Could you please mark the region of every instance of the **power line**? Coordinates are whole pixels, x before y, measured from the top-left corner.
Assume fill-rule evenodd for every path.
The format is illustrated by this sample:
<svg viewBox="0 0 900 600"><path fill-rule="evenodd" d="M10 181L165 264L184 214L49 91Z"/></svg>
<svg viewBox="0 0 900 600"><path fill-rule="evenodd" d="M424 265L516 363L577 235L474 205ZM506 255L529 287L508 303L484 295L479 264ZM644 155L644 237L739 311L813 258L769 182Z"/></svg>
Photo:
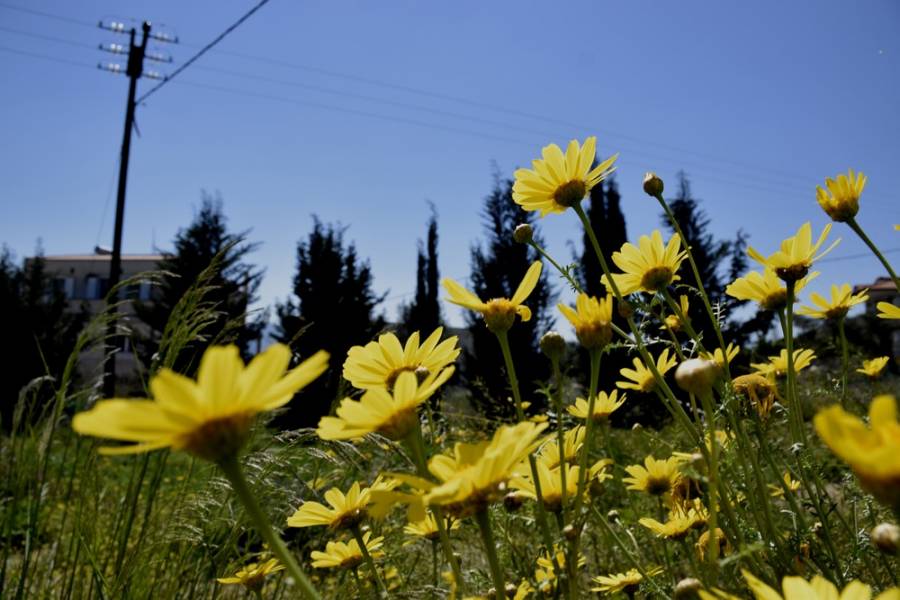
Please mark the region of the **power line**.
<svg viewBox="0 0 900 600"><path fill-rule="evenodd" d="M817 263L822 262L839 262L848 260L852 260L864 258L871 258L873 255L869 252L864 252L862 253L832 257L826 257L818 260ZM884 254L890 254L900 252L900 247L897 247L881 251Z"/></svg>
<svg viewBox="0 0 900 600"><path fill-rule="evenodd" d="M76 25L93 28L96 28L96 23L88 22L73 18L20 6L12 5L2 2L0 2L0 8L4 8L10 10L51 19Z"/></svg>
<svg viewBox="0 0 900 600"><path fill-rule="evenodd" d="M564 126L584 131L584 125L552 117L454 95L393 83L378 79L350 74L314 66L289 62L270 57L217 49L215 53L314 73L423 96L469 105L483 109ZM785 179L794 180L793 184L769 181L776 185L788 186L801 184L804 188L813 178L768 167L733 160L723 156L701 152L678 146L641 138L599 127L588 128L608 136L638 143L644 146L653 146L683 154L690 154L702 159L719 163L730 164L739 169L755 175L762 172ZM5 6L11 9L82 25L86 23L77 20L49 13L13 6L0 2L0 6ZM191 62L208 50L215 42L204 47L188 44L182 44L190 48L202 48ZM164 84L165 80L142 97L144 99ZM679 164L687 164L682 159ZM259 8L255 7L251 13ZM181 70L187 67L186 63Z"/></svg>
<svg viewBox="0 0 900 600"><path fill-rule="evenodd" d="M33 32L26 31L2 26L0 26L0 31L13 34L41 40L53 42L86 49L96 50L97 46L86 43Z"/></svg>
<svg viewBox="0 0 900 600"><path fill-rule="evenodd" d="M138 98L137 104L141 104L145 100L186 69L233 31L241 25L271 0L260 0L256 5L220 34L209 43L203 47L193 56L172 73L155 86Z"/></svg>
<svg viewBox="0 0 900 600"><path fill-rule="evenodd" d="M68 65L77 67L88 68L95 71L97 66L84 63L37 53L15 49L0 45L0 51L6 52L19 55Z"/></svg>

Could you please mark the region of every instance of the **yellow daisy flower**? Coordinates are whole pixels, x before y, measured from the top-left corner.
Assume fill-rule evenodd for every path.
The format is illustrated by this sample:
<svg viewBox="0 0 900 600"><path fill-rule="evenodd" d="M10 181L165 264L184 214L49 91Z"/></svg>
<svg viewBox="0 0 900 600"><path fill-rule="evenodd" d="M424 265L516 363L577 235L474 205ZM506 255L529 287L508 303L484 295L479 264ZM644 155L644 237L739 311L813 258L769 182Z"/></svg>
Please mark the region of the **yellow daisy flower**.
<svg viewBox="0 0 900 600"><path fill-rule="evenodd" d="M274 573L284 570L285 566L280 564L276 558L271 558L264 562L247 564L230 577L217 578L217 582L224 584L239 584L251 591L258 591L262 589L266 577Z"/></svg>
<svg viewBox="0 0 900 600"><path fill-rule="evenodd" d="M534 575L538 590L545 595L551 594L555 590L557 577L554 562L549 552L543 551L536 561L536 567ZM554 553L556 561L562 571L566 569L566 555L564 551L554 544ZM577 565L580 568L586 564L586 559L583 555L579 554Z"/></svg>
<svg viewBox="0 0 900 600"><path fill-rule="evenodd" d="M727 363L730 364L740 351L740 347L731 343L729 343L726 348L724 354L721 348L716 348L712 353L708 352L701 352L700 357L706 360L710 360L716 363L720 368L724 368L727 358Z"/></svg>
<svg viewBox="0 0 900 600"><path fill-rule="evenodd" d="M775 311L785 308L787 303L787 290L785 286L772 269L766 268L761 272L753 271L743 277L738 278L726 287L726 294L739 300L747 300L756 302L764 310ZM795 293L799 293L809 282L818 276L819 272L813 272L795 282Z"/></svg>
<svg viewBox="0 0 900 600"><path fill-rule="evenodd" d="M889 361L889 357L885 356L883 357L879 357L872 359L863 361L862 368L856 369L856 372L864 374L873 379L878 378L883 372L886 366Z"/></svg>
<svg viewBox="0 0 900 600"><path fill-rule="evenodd" d="M769 356L769 362L763 363L751 363L751 366L757 374L774 377L786 375L788 369L787 356L787 349L782 349L778 356ZM817 357L812 349L796 349L793 353L794 365L795 373L811 365L812 361Z"/></svg>
<svg viewBox="0 0 900 600"><path fill-rule="evenodd" d="M663 523L651 518L643 518L639 519L639 524L651 530L659 537L671 540L678 541L684 539L695 526L695 520L687 514L676 511L669 514L667 521Z"/></svg>
<svg viewBox="0 0 900 600"><path fill-rule="evenodd" d="M749 256L764 266L773 270L778 277L785 281L796 281L806 277L814 261L820 259L833 249L841 241L838 239L824 251L817 254L831 229L831 223L827 224L816 242L812 244L812 234L811 225L808 221L800 227L795 235L783 241L779 250L769 256L765 257L752 247L748 247L747 252Z"/></svg>
<svg viewBox="0 0 900 600"><path fill-rule="evenodd" d="M617 381L616 386L621 389L633 389L641 392L648 393L655 389L657 382L651 370L647 368L639 358L635 357L633 360L634 369L624 368L620 370L620 375L630 381ZM674 355L669 358L668 348L665 348L657 359L655 364L660 375L663 376L677 364L677 360Z"/></svg>
<svg viewBox="0 0 900 600"><path fill-rule="evenodd" d="M361 548L355 539L351 539L346 543L338 541L329 541L324 552L320 551L311 552L312 564L313 568L344 568L349 569L359 566L364 560ZM371 532L365 532L362 537L366 549L373 560L383 557L385 553L381 550L384 539L382 536L371 538Z"/></svg>
<svg viewBox="0 0 900 600"><path fill-rule="evenodd" d="M660 231L655 229L650 236L640 236L637 247L630 243L624 243L620 250L613 253L612 259L622 272L611 274L621 295L625 295L640 291L654 293L664 289L671 283L681 279L676 273L680 265L687 255L686 251L681 250L680 236L671 237L665 246ZM605 274L601 280L609 292L613 291Z"/></svg>
<svg viewBox="0 0 900 600"><path fill-rule="evenodd" d="M367 508L372 501L371 495L373 490L389 490L396 484L392 481L385 481L380 478L370 487L362 487L359 482L354 482L351 486L346 495L338 488L334 487L325 492L324 497L330 508L318 502L312 501L306 502L291 516L287 520L287 526L294 527L328 526L331 530L349 529L355 527L367 517Z"/></svg>
<svg viewBox="0 0 900 600"><path fill-rule="evenodd" d="M878 312L877 317L883 319L895 320L900 319L900 306L897 306L888 302L879 302L877 305Z"/></svg>
<svg viewBox="0 0 900 600"><path fill-rule="evenodd" d="M801 482L797 480L792 480L790 473L786 471L783 475L783 480L785 485L789 491L794 492L798 491L801 486ZM771 489L771 496L777 498L784 497L784 490L785 488L780 485L773 484L769 484L769 488Z"/></svg>
<svg viewBox="0 0 900 600"><path fill-rule="evenodd" d="M818 575L808 582L800 577L792 576L784 577L782 581L782 595L747 571L742 569L743 575L756 600L871 600L872 594L871 587L856 580L850 582L841 592L834 584ZM711 591L700 590L701 600L739 600L739 597L715 589ZM879 594L874 600L900 600L900 588L894 587Z"/></svg>
<svg viewBox="0 0 900 600"><path fill-rule="evenodd" d="M431 373L420 385L414 373L407 371L401 373L390 393L384 388L368 389L358 401L351 398L344 398L336 411L336 417L326 416L321 418L316 432L320 438L326 440L357 439L375 431L393 440L401 440L407 437L418 422L417 408L434 394L450 377L454 371L454 367L448 367L443 370Z"/></svg>
<svg viewBox="0 0 900 600"><path fill-rule="evenodd" d="M706 561L706 553L709 549L710 539L710 530L706 530L701 535L696 542L695 546L700 562ZM718 556L721 557L730 554L732 549L730 544L722 529L717 527L715 530L716 540L718 543Z"/></svg>
<svg viewBox="0 0 900 600"><path fill-rule="evenodd" d="M392 388L399 374L406 371L413 372L422 377L438 372L455 361L461 352L457 344L458 338L453 336L441 342L443 328L439 327L423 342L419 344L420 332L414 332L408 339L405 345L401 345L396 335L392 333L386 333L364 346L355 346L350 348L343 366L343 377L358 389Z"/></svg>
<svg viewBox="0 0 900 600"><path fill-rule="evenodd" d="M668 329L674 332L679 332L684 325L679 317L675 314L671 314L664 317L664 323L659 329ZM680 295L679 300L679 306L681 313L687 317L689 309L689 298L685 295Z"/></svg>
<svg viewBox="0 0 900 600"><path fill-rule="evenodd" d="M452 279L446 278L442 280L442 285L450 295L448 301L473 311L479 312L483 315L487 327L492 331L497 332L506 331L511 328L517 315L524 321L529 321L531 317L531 310L523 304L537 285L542 269L541 261L535 261L529 268L511 299L501 298L495 298L485 302L481 301L477 296Z"/></svg>
<svg viewBox="0 0 900 600"><path fill-rule="evenodd" d="M777 389L773 382L761 375L757 374L749 374L734 378L732 383L734 391L746 399L749 404L757 413L762 420L766 420L769 415L777 397Z"/></svg>
<svg viewBox="0 0 900 600"><path fill-rule="evenodd" d="M602 421L606 419L625 402L626 398L625 392L618 398L618 390L613 390L607 394L606 392L599 392L595 400L592 417L594 421ZM567 412L576 418L586 420L588 416L589 402L583 398L579 397L575 399L575 404L567 407Z"/></svg>
<svg viewBox="0 0 900 600"><path fill-rule="evenodd" d="M571 140L564 155L559 145L551 144L542 149L542 159L537 159L532 162L533 169L519 169L514 172L513 200L527 211L540 211L542 218L550 213L560 213L577 204L588 194L591 189L615 170L613 165L617 158L617 154L592 168L596 153L596 137L590 136L580 145L577 140Z"/></svg>
<svg viewBox="0 0 900 600"><path fill-rule="evenodd" d="M575 464L578 458L578 454L583 444L586 431L584 426L579 425L568 430L564 434L563 452L562 461L559 450L557 439L555 433L547 436L542 442L542 444L537 454L537 459L544 462L551 468L555 468L562 462L569 464Z"/></svg>
<svg viewBox="0 0 900 600"><path fill-rule="evenodd" d="M236 346L210 346L202 357L196 382L163 367L150 381L150 389L154 399L116 399L102 400L89 410L75 415L71 426L79 434L135 443L130 445L100 448L101 454L120 454L144 452L166 447L185 451L210 461L218 462L235 456L246 440L255 416L287 404L294 394L322 374L327 367L328 354L320 351L293 369L287 370L292 354L286 345L274 344L258 355L245 367Z"/></svg>
<svg viewBox="0 0 900 600"><path fill-rule="evenodd" d="M632 465L625 468L630 477L623 478L623 483L627 484L627 489L645 492L653 496L663 496L668 494L679 485L683 475L680 470L682 460L677 457L671 457L663 460L659 460L647 455L644 462L644 466L638 465Z"/></svg>
<svg viewBox="0 0 900 600"><path fill-rule="evenodd" d="M816 187L816 195L818 203L831 219L837 222L845 222L855 217L859 209L859 198L865 186L867 179L865 175L849 169L848 175L840 174L834 179L826 178L826 185L827 191L820 186Z"/></svg>
<svg viewBox="0 0 900 600"><path fill-rule="evenodd" d="M415 538L422 538L431 541L436 541L440 535L437 521L433 513L428 511L424 520L416 521L410 521L404 528L404 533ZM459 520L445 519L446 531L454 530L459 528Z"/></svg>
<svg viewBox="0 0 900 600"><path fill-rule="evenodd" d="M873 399L869 409L869 428L857 417L844 411L838 404L821 411L814 417L814 424L819 436L832 451L850 466L859 479L862 486L880 500L895 510L900 510L900 424L897 419L897 408L894 396L880 395Z"/></svg>
<svg viewBox="0 0 900 600"><path fill-rule="evenodd" d="M425 504L444 506L449 514L459 518L477 513L504 496L507 481L513 476L517 467L539 443L538 438L547 425L525 422L512 426L501 426L490 441L478 443L456 443L452 455L445 454L437 455L430 460L428 467L439 483L428 489L423 498Z"/></svg>
<svg viewBox="0 0 900 600"><path fill-rule="evenodd" d="M849 284L844 284L839 287L835 285L831 285L831 297L829 301L819 294L815 293L810 294L810 298L817 307L803 306L798 310L797 314L820 319L840 319L845 317L850 308L864 302L869 298L866 290L854 295Z"/></svg>
<svg viewBox="0 0 900 600"><path fill-rule="evenodd" d="M550 468L545 461L538 460L536 464L544 508L551 512L558 512L563 509L562 498L563 494L562 475L562 468L566 469L566 476L565 495L568 502L576 497L580 470L578 466L565 465L561 467ZM529 467L528 472L514 476L510 481L511 488L521 491L524 496L533 500L537 498L535 485Z"/></svg>
<svg viewBox="0 0 900 600"><path fill-rule="evenodd" d="M577 296L575 310L563 303L558 304L558 309L575 328L576 336L583 347L590 350L604 347L609 343L612 337L612 316L613 298L610 294L601 299L582 293Z"/></svg>
<svg viewBox="0 0 900 600"><path fill-rule="evenodd" d="M644 578L637 569L631 569L626 572L594 577L593 582L599 585L592 587L591 591L611 594L622 592L633 595L638 589ZM645 570L648 576L652 577L663 572L662 567L654 567Z"/></svg>

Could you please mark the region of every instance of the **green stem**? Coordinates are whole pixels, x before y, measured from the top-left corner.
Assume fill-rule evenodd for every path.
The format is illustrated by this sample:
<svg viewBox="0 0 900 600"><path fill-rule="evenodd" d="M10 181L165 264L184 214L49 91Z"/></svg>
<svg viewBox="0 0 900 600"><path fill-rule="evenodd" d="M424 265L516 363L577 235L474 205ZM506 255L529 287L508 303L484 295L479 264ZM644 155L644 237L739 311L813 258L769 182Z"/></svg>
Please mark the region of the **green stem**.
<svg viewBox="0 0 900 600"><path fill-rule="evenodd" d="M853 217L851 217L846 223L863 241L880 261L887 271L892 279L896 287L900 290L900 279L889 263L881 252L868 236L865 233Z"/></svg>
<svg viewBox="0 0 900 600"><path fill-rule="evenodd" d="M795 429L793 443L806 443L802 406L796 390L796 373L794 357L793 322L793 305L795 301L795 281L786 281L787 302L785 309L785 316L783 327L787 357L787 379L786 383L789 406Z"/></svg>
<svg viewBox="0 0 900 600"><path fill-rule="evenodd" d="M838 329L841 347L842 362L841 383L841 403L842 407L846 408L846 400L847 384L849 368L849 351L848 344L845 332L845 317L841 317L838 321Z"/></svg>
<svg viewBox="0 0 900 600"><path fill-rule="evenodd" d="M220 461L219 466L229 481L255 527L277 557L285 566L288 572L295 581L303 597L312 600L321 600L321 597L311 582L297 562L279 535L274 532L265 514L260 507L244 476L238 458L234 456Z"/></svg>
<svg viewBox="0 0 900 600"><path fill-rule="evenodd" d="M536 502L536 520L545 545L552 559L556 573L562 573L553 549L552 538L547 520L542 494L541 486L535 458L533 453L529 453L528 458L535 490ZM507 331L495 332L504 360L516 410L518 422L525 422L525 417L516 372L509 345ZM561 456L561 461L565 458ZM561 463L561 467L566 466Z"/></svg>
<svg viewBox="0 0 900 600"><path fill-rule="evenodd" d="M699 395L702 406L706 416L709 440L709 458L708 473L709 483L708 487L709 501L709 529L710 533L709 540L708 557L710 565L714 573L716 568L719 548L717 535L718 511L717 495L718 491L718 445L716 437L715 415L712 394L708 389Z"/></svg>
<svg viewBox="0 0 900 600"><path fill-rule="evenodd" d="M680 321L683 328L690 338L696 343L696 347L702 352L707 352L699 336L693 328L687 316L681 309L680 305L674 301L667 289L662 289L661 294L669 307Z"/></svg>
<svg viewBox="0 0 900 600"><path fill-rule="evenodd" d="M715 331L719 345L724 355L726 354L726 344L717 320L714 313L708 296L705 290L698 268L687 240L680 226L670 208L660 192L656 197L666 214L681 241L681 243L687 253L687 257L697 284L697 289L701 296L705 308ZM729 367L727 360L725 360L724 369L727 379L731 379Z"/></svg>
<svg viewBox="0 0 900 600"><path fill-rule="evenodd" d="M556 387L553 399L557 416L557 443L560 460L561 505L561 530L565 529L566 519L567 497L567 470L563 464L564 450L565 444L564 437L563 414L563 378L559 364L559 358L555 354L551 359L552 369ZM588 415L589 420L592 415Z"/></svg>
<svg viewBox="0 0 900 600"><path fill-rule="evenodd" d="M434 515L438 529L439 537L443 553L449 564L458 590L462 594L465 586L458 560L453 551L443 512L439 506L432 506L431 510ZM427 468L424 441L419 423L417 422L413 431L407 439L407 445L412 453L414 462L419 476L428 479L433 479Z"/></svg>
<svg viewBox="0 0 900 600"><path fill-rule="evenodd" d="M607 534L613 539L615 543L631 564L642 576L643 580L649 582L651 585L661 597L665 597L663 590L649 575L640 562L612 528L605 517L593 506L591 507L597 519L604 528Z"/></svg>
<svg viewBox="0 0 900 600"><path fill-rule="evenodd" d="M352 527L352 533L368 566L372 573L375 580L378 591L377 597L388 598L389 594L377 568L366 546L362 533L358 524Z"/></svg>
<svg viewBox="0 0 900 600"><path fill-rule="evenodd" d="M576 280L572 277L570 273L563 268L540 246L532 240L527 243L533 248L555 268L568 282L574 291L580 293L584 293L584 291Z"/></svg>
<svg viewBox="0 0 900 600"><path fill-rule="evenodd" d="M498 558L489 515L487 509L482 509L475 514L475 518L479 528L486 555L488 559L495 591L495 596L497 600L505 600L505 581L503 571Z"/></svg>

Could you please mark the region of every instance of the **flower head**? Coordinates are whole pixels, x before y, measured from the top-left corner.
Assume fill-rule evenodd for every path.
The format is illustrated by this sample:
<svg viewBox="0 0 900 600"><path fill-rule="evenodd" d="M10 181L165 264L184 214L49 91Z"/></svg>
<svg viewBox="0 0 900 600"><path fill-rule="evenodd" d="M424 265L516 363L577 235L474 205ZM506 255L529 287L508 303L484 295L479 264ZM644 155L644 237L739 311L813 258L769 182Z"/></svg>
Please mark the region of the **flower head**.
<svg viewBox="0 0 900 600"><path fill-rule="evenodd" d="M878 378L883 372L886 366L889 361L889 357L885 356L863 361L862 368L856 369L856 372L864 374L873 379Z"/></svg>
<svg viewBox="0 0 900 600"><path fill-rule="evenodd" d="M881 395L873 399L869 411L869 428L858 418L836 405L819 412L814 419L816 431L825 444L854 471L863 487L888 506L900 511L900 424L897 419L897 405L893 396Z"/></svg>
<svg viewBox="0 0 900 600"><path fill-rule="evenodd" d="M897 306L888 302L879 302L877 305L878 312L877 317L883 319L895 320L900 319L900 306Z"/></svg>
<svg viewBox="0 0 900 600"><path fill-rule="evenodd" d="M541 261L535 261L529 268L511 299L501 298L495 298L485 302L481 301L477 296L452 279L446 278L442 280L442 284L451 297L447 298L450 302L482 314L489 329L495 333L505 331L511 328L517 315L526 323L531 317L531 310L523 304L536 286L540 277L542 266Z"/></svg>
<svg viewBox="0 0 900 600"><path fill-rule="evenodd" d="M623 482L627 484L627 489L641 491L653 496L664 496L671 493L673 489L677 487L681 480L682 474L680 469L682 461L679 457L672 457L663 460L659 460L647 455L644 462L644 466L638 465L632 465L625 468L630 477L623 478Z"/></svg>
<svg viewBox="0 0 900 600"><path fill-rule="evenodd" d="M403 346L394 333L387 333L379 336L377 341L370 342L364 346L355 346L350 348L343 366L343 377L355 387L364 390L380 388L391 389L402 372L413 372L423 378L438 372L455 361L461 352L457 344L458 338L453 336L441 342L443 327L438 327L423 343L419 343L420 337L419 332L414 332Z"/></svg>
<svg viewBox="0 0 900 600"><path fill-rule="evenodd" d="M424 520L416 521L410 521L404 528L404 532L408 535L414 538L422 538L433 542L439 538L440 532L435 516L431 511L428 511ZM458 529L460 521L451 519L445 519L445 526L447 531Z"/></svg>
<svg viewBox="0 0 900 600"><path fill-rule="evenodd" d="M583 444L586 433L586 428L580 425L567 430L564 434L564 441L563 445L562 456L560 454L557 439L555 434L548 436L543 440L537 455L538 461L544 461L549 467L554 468L562 463L574 464L577 460L579 452Z"/></svg>
<svg viewBox="0 0 900 600"><path fill-rule="evenodd" d="M591 591L601 592L608 594L612 594L620 592L633 593L637 591L643 579L643 575L636 569L631 569L624 573L618 573L594 577L593 581L597 586L591 588ZM649 569L644 569L648 576L652 577L663 572L662 567L656 567Z"/></svg>
<svg viewBox="0 0 900 600"><path fill-rule="evenodd" d="M849 220L857 214L859 207L859 198L865 186L867 179L862 173L856 173L850 168L848 175L840 174L834 179L826 178L826 190L817 185L816 192L816 197L819 204L832 220L839 222L844 222Z"/></svg>
<svg viewBox="0 0 900 600"><path fill-rule="evenodd" d="M618 381L616 384L619 389L633 389L642 392L648 393L654 390L657 383L653 373L639 358L635 357L633 360L634 369L624 368L620 370L620 375L631 381ZM665 348L657 359L655 365L660 375L663 376L678 363L675 356L669 357L668 348Z"/></svg>
<svg viewBox="0 0 900 600"><path fill-rule="evenodd" d="M71 425L80 434L136 443L129 445L99 448L102 454L120 454L144 452L166 447L186 451L210 461L220 461L235 456L246 440L255 416L287 404L294 394L319 376L327 368L328 354L320 351L293 369L287 370L292 354L286 345L274 344L258 355L245 367L236 346L210 346L202 357L196 382L163 367L150 381L150 389L154 399L117 399L101 400L91 409L76 415Z"/></svg>
<svg viewBox="0 0 900 600"><path fill-rule="evenodd" d="M752 247L748 247L747 252L749 256L764 266L773 270L778 277L785 281L796 281L806 277L814 261L823 257L838 244L840 240L836 240L831 246L821 253L816 254L824 242L831 228L831 223L826 225L817 241L813 245L811 225L808 221L800 227L795 235L783 241L779 250L769 256L765 257Z"/></svg>
<svg viewBox="0 0 900 600"><path fill-rule="evenodd" d="M591 418L596 421L602 421L606 419L626 401L626 393L618 397L618 390L613 390L607 394L606 392L599 392L595 400L593 411ZM588 417L589 403L585 398L577 397L574 405L567 407L567 411L573 416L577 418L586 420Z"/></svg>
<svg viewBox="0 0 900 600"><path fill-rule="evenodd" d="M438 484L428 484L423 500L425 504L443 506L449 514L459 518L470 515L503 498L508 480L513 477L518 466L539 443L538 436L547 425L524 422L513 426L501 426L490 441L475 443L457 443L451 454L437 455L430 460L428 469L437 480Z"/></svg>
<svg viewBox="0 0 900 600"><path fill-rule="evenodd" d="M781 485L769 484L769 488L771 489L771 497L784 497L785 489L791 492L795 492L799 490L801 486L801 482L797 480L793 480L789 472L787 470L783 475L782 481L784 482L784 486Z"/></svg>
<svg viewBox="0 0 900 600"><path fill-rule="evenodd" d="M641 518L638 523L654 532L658 537L677 541L685 538L695 526L695 517L687 512L675 511L671 511L668 516L667 520L663 523L651 518Z"/></svg>
<svg viewBox="0 0 900 600"><path fill-rule="evenodd" d="M847 283L841 286L831 285L831 299L827 299L816 293L811 293L810 298L816 307L802 306L796 314L808 316L819 319L828 319L835 320L845 317L850 308L864 302L869 298L865 290L854 295L851 288Z"/></svg>
<svg viewBox="0 0 900 600"><path fill-rule="evenodd" d="M734 378L732 383L734 391L738 394L742 396L757 413L762 420L766 420L769 415L777 397L777 388L774 383L764 376L757 374L749 374Z"/></svg>
<svg viewBox="0 0 900 600"><path fill-rule="evenodd" d="M271 558L263 562L257 563L249 563L237 571L234 576L218 578L217 581L223 584L239 584L251 591L258 591L262 589L266 577L271 574L284 570L285 566L280 564L276 558Z"/></svg>
<svg viewBox="0 0 900 600"><path fill-rule="evenodd" d="M872 594L871 587L856 580L851 582L841 591L831 582L818 575L807 581L800 577L788 576L783 578L781 587L783 595L760 580L744 569L743 575L756 600L871 600ZM710 591L700 590L701 600L738 600L738 597L716 589ZM894 587L879 594L874 600L900 600L900 588Z"/></svg>
<svg viewBox="0 0 900 600"><path fill-rule="evenodd" d="M571 140L564 155L559 145L551 144L542 149L542 159L533 160L531 169L520 168L514 172L515 180L513 187L513 200L527 211L540 211L542 218L550 213L560 213L577 204L589 193L591 189L615 170L613 166L617 158L618 154L593 167L596 154L596 137L590 136L580 145L577 140Z"/></svg>
<svg viewBox="0 0 900 600"><path fill-rule="evenodd" d="M681 330L684 324L679 316L675 314L670 314L664 317L664 323L661 327L662 330L668 329L673 332L677 332ZM679 300L679 307L682 315L690 322L690 319L687 317L690 306L689 305L689 299L687 295L680 295Z"/></svg>
<svg viewBox="0 0 900 600"><path fill-rule="evenodd" d="M622 272L612 276L620 294L625 295L640 291L654 293L664 289L671 283L680 279L676 272L687 255L686 251L682 251L680 237L674 235L665 246L660 231L655 229L650 236L640 236L637 247L630 243L624 243L620 250L613 253L612 259ZM601 279L608 291L613 291L605 274Z"/></svg>
<svg viewBox="0 0 900 600"><path fill-rule="evenodd" d="M287 525L293 527L328 526L331 530L349 529L357 526L367 517L367 509L372 501L371 495L373 490L390 489L396 484L379 479L370 487L362 487L359 482L354 482L346 494L339 489L334 487L325 492L324 497L330 508L316 501L305 502L294 514L287 519Z"/></svg>
<svg viewBox="0 0 900 600"><path fill-rule="evenodd" d="M740 347L729 342L723 354L722 348L716 348L712 353L708 352L701 352L700 355L701 358L715 362L720 368L724 369L725 363L730 364L740 351Z"/></svg>
<svg viewBox="0 0 900 600"><path fill-rule="evenodd" d="M695 545L699 559L702 563L706 558L706 552L709 551L711 531L706 529L700 536ZM731 546L722 529L717 527L715 530L715 537L718 547L718 557L725 556L731 552Z"/></svg>
<svg viewBox="0 0 900 600"><path fill-rule="evenodd" d="M726 294L740 300L750 300L756 302L763 310L776 311L785 307L787 303L787 290L785 286L772 269L766 268L762 272L752 271L745 276L738 278L726 287ZM813 272L795 282L795 293L799 293L801 289L820 273Z"/></svg>
<svg viewBox="0 0 900 600"><path fill-rule="evenodd" d="M319 437L326 440L355 439L370 433L377 432L393 440L401 440L407 437L418 423L417 408L435 393L440 386L447 381L454 371L454 367L448 367L440 371L430 373L420 385L415 374L406 370L401 373L390 393L384 388L368 389L358 401L351 398L344 398L336 412L336 417L325 416L320 419L317 433Z"/></svg>
<svg viewBox="0 0 900 600"><path fill-rule="evenodd" d="M359 566L364 561L364 556L360 547L355 538L346 543L338 541L329 541L324 552L320 551L311 552L312 564L313 568L342 568L349 569ZM369 554L373 560L384 556L382 549L384 539L382 536L371 538L372 533L367 531L362 536L363 542Z"/></svg>
<svg viewBox="0 0 900 600"><path fill-rule="evenodd" d="M612 338L612 312L613 298L610 294L601 299L582 293L576 299L576 306L575 310L563 303L558 304L559 310L574 327L578 340L585 349L597 349L606 346Z"/></svg>
<svg viewBox="0 0 900 600"><path fill-rule="evenodd" d="M782 349L778 356L770 356L768 362L764 363L751 363L751 366L757 374L773 377L786 375L788 367L788 357L786 349ZM798 372L811 365L812 361L817 357L812 349L796 349L793 353L794 371Z"/></svg>
<svg viewBox="0 0 900 600"><path fill-rule="evenodd" d="M551 512L558 512L563 509L563 495L568 502L576 497L579 478L579 467L566 464L550 468L546 461L536 461L535 465L538 475L544 508ZM521 473L510 480L510 487L520 491L528 498L537 499L537 492L530 468L525 472ZM565 487L562 481L563 468L565 471Z"/></svg>

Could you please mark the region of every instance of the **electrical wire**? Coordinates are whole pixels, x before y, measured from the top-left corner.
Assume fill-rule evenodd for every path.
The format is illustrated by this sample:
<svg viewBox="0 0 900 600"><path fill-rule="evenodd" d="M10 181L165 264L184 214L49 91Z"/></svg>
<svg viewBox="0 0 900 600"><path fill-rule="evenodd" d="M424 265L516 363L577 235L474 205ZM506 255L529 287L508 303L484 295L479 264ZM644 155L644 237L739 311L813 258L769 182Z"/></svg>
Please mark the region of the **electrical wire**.
<svg viewBox="0 0 900 600"><path fill-rule="evenodd" d="M6 9L36 16L38 16L85 27L89 27L93 29L97 27L96 22L88 22L73 18L56 14L15 5L8 4L4 2L0 2L0 8Z"/></svg>
<svg viewBox="0 0 900 600"><path fill-rule="evenodd" d="M138 98L135 104L140 104L160 89L186 69L224 39L228 35L240 26L254 14L271 0L260 0L256 5L210 42L204 46L193 56L185 62L170 75L168 76L155 86Z"/></svg>

